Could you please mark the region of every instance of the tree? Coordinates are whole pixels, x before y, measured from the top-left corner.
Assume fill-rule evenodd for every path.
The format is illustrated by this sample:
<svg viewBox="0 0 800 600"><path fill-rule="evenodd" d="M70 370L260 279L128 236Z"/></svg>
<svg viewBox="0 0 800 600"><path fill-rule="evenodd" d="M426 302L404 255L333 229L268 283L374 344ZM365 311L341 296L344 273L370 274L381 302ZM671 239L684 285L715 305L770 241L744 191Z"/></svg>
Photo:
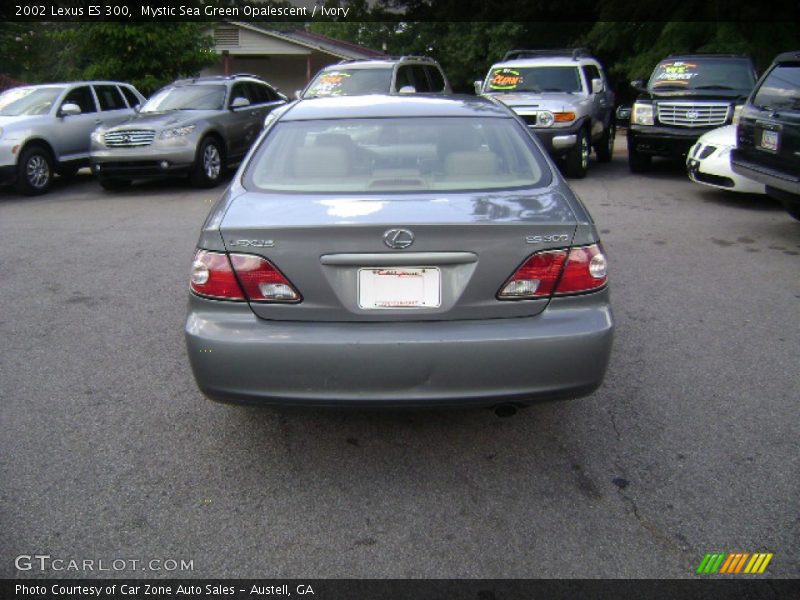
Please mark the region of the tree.
<svg viewBox="0 0 800 600"><path fill-rule="evenodd" d="M208 24L160 22L128 24L113 22L85 23L60 33L58 37L63 43L72 47L72 51L79 59L72 69L72 77L83 79L110 79L130 82L146 95L177 78L196 75L203 67L211 65L217 60Z"/></svg>

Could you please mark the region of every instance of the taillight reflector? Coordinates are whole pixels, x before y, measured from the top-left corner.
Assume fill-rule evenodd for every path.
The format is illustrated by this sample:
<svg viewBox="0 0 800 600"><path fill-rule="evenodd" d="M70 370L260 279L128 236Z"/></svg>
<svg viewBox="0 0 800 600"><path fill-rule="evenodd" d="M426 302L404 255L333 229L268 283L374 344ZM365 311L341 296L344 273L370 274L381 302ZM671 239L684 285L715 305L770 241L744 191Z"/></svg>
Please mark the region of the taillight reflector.
<svg viewBox="0 0 800 600"><path fill-rule="evenodd" d="M599 244L569 249L544 251L533 254L516 270L503 286L497 296L500 300L531 299L560 295L581 293L599 289L606 285L608 280L606 259Z"/></svg>
<svg viewBox="0 0 800 600"><path fill-rule="evenodd" d="M513 299L547 297L552 294L562 270L563 265L567 257L566 249L540 252L532 255L518 268L504 285L498 295L499 299Z"/></svg>
<svg viewBox="0 0 800 600"><path fill-rule="evenodd" d="M249 300L254 301L295 303L300 301L301 297L286 277L268 260L259 256L243 254L231 254L230 258L235 271Z"/></svg>

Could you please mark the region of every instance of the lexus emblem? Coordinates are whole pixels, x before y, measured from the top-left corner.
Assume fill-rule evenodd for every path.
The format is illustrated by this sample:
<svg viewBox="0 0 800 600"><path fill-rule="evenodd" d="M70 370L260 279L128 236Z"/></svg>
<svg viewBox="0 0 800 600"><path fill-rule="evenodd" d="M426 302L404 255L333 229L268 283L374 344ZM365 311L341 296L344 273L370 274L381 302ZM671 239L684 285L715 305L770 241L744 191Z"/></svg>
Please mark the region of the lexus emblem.
<svg viewBox="0 0 800 600"><path fill-rule="evenodd" d="M389 248L398 249L403 249L407 248L413 244L415 237L411 231L406 229L390 229L385 232L383 236L383 241Z"/></svg>
<svg viewBox="0 0 800 600"><path fill-rule="evenodd" d="M692 121L697 119L699 115L697 111L691 110L686 113L686 115L687 119L692 120Z"/></svg>

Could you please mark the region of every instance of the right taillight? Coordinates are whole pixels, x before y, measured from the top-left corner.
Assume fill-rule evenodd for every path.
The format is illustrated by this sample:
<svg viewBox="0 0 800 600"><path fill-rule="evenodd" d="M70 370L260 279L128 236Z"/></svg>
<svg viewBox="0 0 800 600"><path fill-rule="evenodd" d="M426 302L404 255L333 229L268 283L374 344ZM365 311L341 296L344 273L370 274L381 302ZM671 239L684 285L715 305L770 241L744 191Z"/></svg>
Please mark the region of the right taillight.
<svg viewBox="0 0 800 600"><path fill-rule="evenodd" d="M607 260L599 244L595 244L588 246L571 248L563 274L558 284L555 294L571 294L591 291L605 286L608 280L607 269Z"/></svg>
<svg viewBox="0 0 800 600"><path fill-rule="evenodd" d="M569 249L541 251L532 255L511 275L496 296L501 300L532 299L560 295L582 293L598 289L606 285L608 279L606 258L599 244Z"/></svg>
<svg viewBox="0 0 800 600"><path fill-rule="evenodd" d="M294 303L303 299L286 277L268 260L260 256L244 254L225 254L198 249L193 263L190 281L190 286L193 292L209 298L231 300L245 300L259 302Z"/></svg>

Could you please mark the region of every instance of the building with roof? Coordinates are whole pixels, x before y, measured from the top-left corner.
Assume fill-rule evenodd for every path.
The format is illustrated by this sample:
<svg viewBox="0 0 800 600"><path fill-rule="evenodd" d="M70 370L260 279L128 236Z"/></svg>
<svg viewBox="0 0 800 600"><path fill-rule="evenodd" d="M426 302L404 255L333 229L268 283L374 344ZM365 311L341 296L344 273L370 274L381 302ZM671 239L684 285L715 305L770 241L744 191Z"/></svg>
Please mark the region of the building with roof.
<svg viewBox="0 0 800 600"><path fill-rule="evenodd" d="M239 73L248 73L260 76L290 96L298 89L302 89L319 69L342 60L367 59L385 56L383 52L301 29L282 31L273 30L258 24L229 21L215 24L213 31L215 49L220 57L218 63L202 71L201 75L221 75Z"/></svg>

